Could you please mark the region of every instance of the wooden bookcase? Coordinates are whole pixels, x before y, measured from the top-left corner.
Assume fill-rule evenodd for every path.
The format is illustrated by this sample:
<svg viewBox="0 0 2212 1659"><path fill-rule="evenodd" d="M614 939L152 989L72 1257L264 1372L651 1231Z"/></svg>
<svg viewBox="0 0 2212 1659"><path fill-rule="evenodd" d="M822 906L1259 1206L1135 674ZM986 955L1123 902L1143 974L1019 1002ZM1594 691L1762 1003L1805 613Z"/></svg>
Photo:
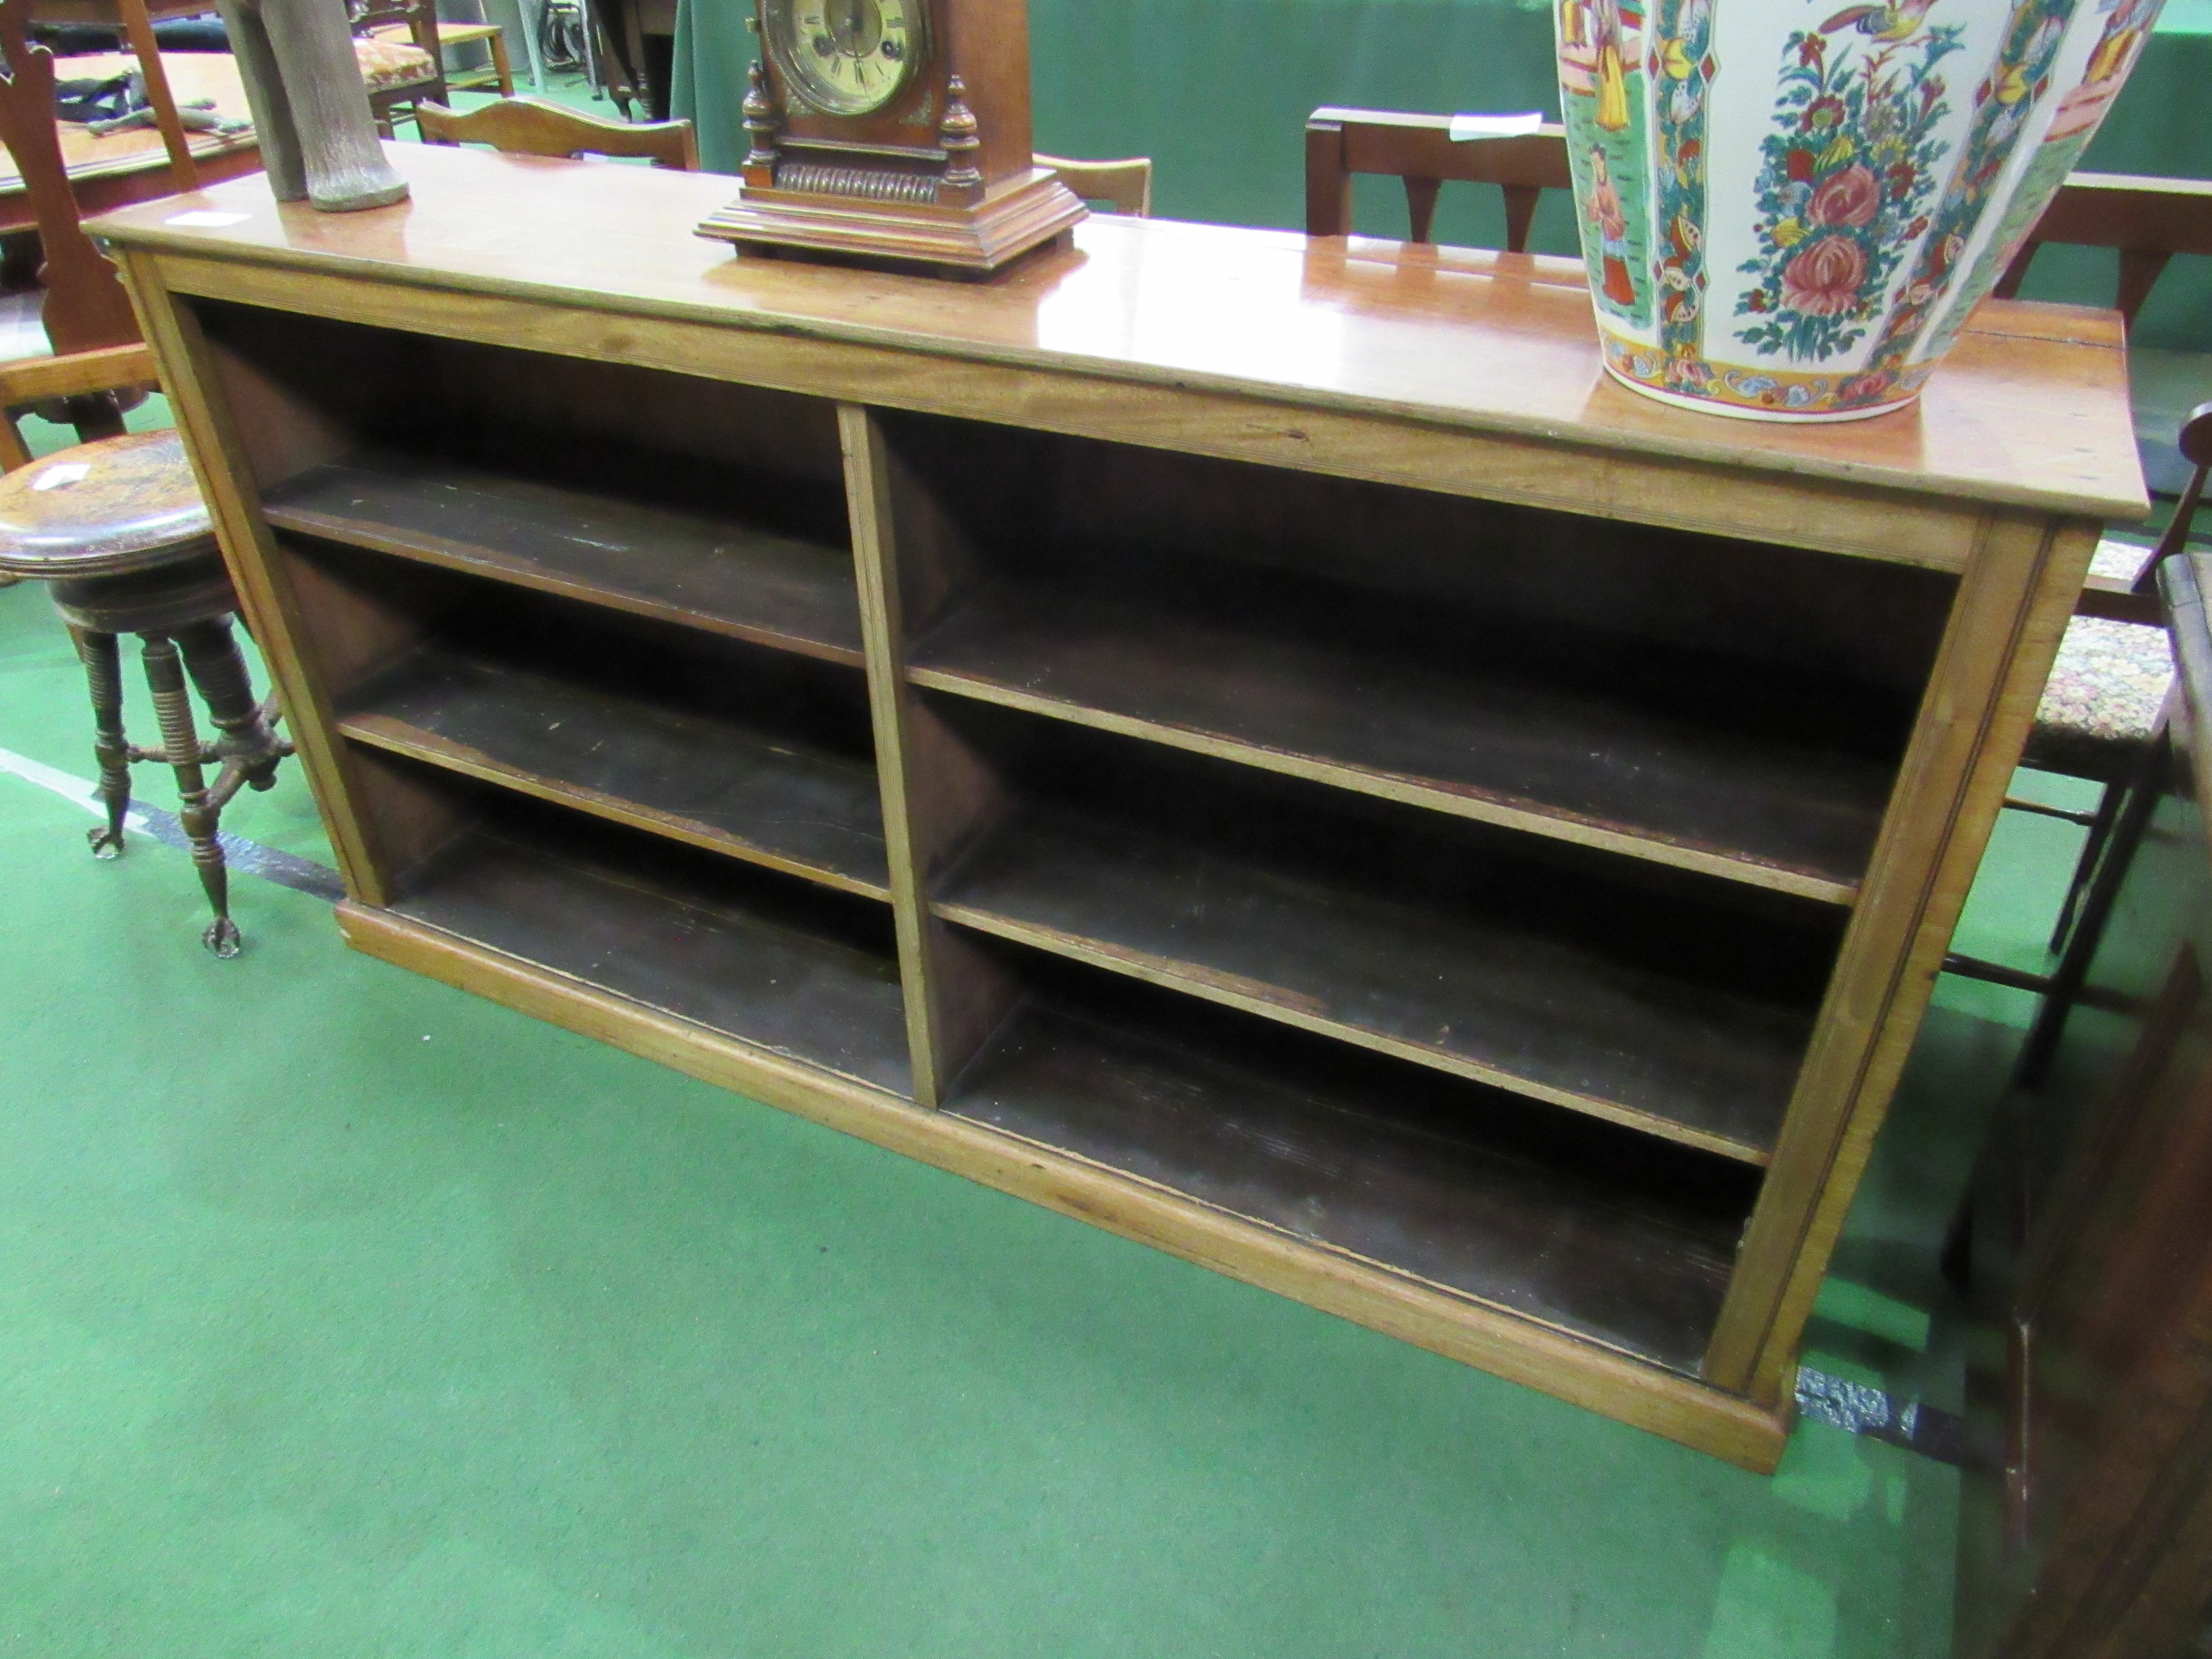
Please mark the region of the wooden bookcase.
<svg viewBox="0 0 2212 1659"><path fill-rule="evenodd" d="M353 945L1422 1345L1758 1468L1779 1456L1801 1327L1905 1055L2101 520L2141 514L2117 320L2100 313L1993 306L1914 414L1853 428L1779 428L1674 414L1602 380L1577 268L1560 262L1183 225L1094 220L1073 248L981 285L738 258L688 234L727 181L399 146L411 203L353 216L276 208L258 179L108 219L344 867L341 927Z"/></svg>

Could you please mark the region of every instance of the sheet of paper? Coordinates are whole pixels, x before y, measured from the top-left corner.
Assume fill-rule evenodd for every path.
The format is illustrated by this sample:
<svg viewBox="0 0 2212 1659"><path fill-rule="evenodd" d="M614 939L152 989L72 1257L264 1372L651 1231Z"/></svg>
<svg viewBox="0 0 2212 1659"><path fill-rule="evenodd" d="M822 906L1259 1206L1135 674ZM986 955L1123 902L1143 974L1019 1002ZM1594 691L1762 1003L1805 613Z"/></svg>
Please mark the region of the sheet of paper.
<svg viewBox="0 0 2212 1659"><path fill-rule="evenodd" d="M249 217L246 214L199 210L184 212L168 216L162 222L167 226L193 228L219 228L243 222Z"/></svg>
<svg viewBox="0 0 2212 1659"><path fill-rule="evenodd" d="M1451 118L1448 137L1455 142L1525 136L1538 132L1544 118L1539 111L1518 113L1496 114L1455 114Z"/></svg>
<svg viewBox="0 0 2212 1659"><path fill-rule="evenodd" d="M34 491L45 491L76 483L88 476L92 469L88 463L64 463L48 466L33 480L31 487Z"/></svg>

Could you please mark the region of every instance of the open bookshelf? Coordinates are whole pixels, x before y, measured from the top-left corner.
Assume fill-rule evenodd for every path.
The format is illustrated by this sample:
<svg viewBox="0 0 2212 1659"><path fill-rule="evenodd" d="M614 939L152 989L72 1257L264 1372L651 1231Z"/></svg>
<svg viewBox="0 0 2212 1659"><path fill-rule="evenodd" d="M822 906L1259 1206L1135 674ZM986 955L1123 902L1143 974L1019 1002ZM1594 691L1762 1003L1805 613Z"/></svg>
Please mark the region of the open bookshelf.
<svg viewBox="0 0 2212 1659"><path fill-rule="evenodd" d="M1905 1052L2095 528L2080 457L2125 440L2124 388L2088 337L1976 394L1972 416L2025 454L2037 419L2073 422L2042 478L2002 474L1977 451L1674 422L1597 390L1558 410L1467 369L1464 406L1413 368L1435 350L1584 362L1588 313L1520 289L1510 322L1455 307L1494 279L1380 308L1309 259L1277 277L1277 240L1193 227L1086 226L1079 252L975 288L743 260L675 270L626 213L683 217L698 181L656 176L562 215L630 230L575 241L557 281L501 265L459 205L488 157L421 158L404 259L359 222L317 228L363 256L303 255L264 208L234 235L113 224L345 869L344 934L361 948L1753 1468L1779 1455L1798 1333ZM1285 331L1333 329L1334 369L1150 358L1151 341L1250 340L1231 318L1266 295ZM1078 301L1097 312L1080 351L1065 345Z"/></svg>

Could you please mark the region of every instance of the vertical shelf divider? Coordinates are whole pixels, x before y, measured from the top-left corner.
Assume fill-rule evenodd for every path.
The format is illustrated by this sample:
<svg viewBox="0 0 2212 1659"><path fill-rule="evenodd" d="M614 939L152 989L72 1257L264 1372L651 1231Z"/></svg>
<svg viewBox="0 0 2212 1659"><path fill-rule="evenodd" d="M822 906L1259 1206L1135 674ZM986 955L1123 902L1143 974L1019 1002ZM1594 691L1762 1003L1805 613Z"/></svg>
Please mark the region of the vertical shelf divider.
<svg viewBox="0 0 2212 1659"><path fill-rule="evenodd" d="M901 467L874 413L860 405L841 404L838 410L896 929L916 1100L933 1110L943 1107L960 1073L981 1050L1018 1000L1019 987L981 948L955 933L930 910L932 882L979 830L1005 811L1006 793L989 767L921 700L907 677L907 616L925 617L937 607L967 562L959 531Z"/></svg>

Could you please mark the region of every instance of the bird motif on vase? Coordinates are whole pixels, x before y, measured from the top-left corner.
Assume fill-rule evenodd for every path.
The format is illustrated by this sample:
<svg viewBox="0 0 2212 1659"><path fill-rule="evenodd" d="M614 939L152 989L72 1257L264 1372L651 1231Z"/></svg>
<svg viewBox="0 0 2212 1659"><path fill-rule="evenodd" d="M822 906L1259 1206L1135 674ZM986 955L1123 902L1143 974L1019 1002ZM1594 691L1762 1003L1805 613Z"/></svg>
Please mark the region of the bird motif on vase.
<svg viewBox="0 0 2212 1659"><path fill-rule="evenodd" d="M1830 17L1819 27L1821 33L1833 33L1850 27L1875 40L1887 43L1900 42L1909 38L1920 27L1934 0L1898 0L1897 3L1864 3L1850 6Z"/></svg>

